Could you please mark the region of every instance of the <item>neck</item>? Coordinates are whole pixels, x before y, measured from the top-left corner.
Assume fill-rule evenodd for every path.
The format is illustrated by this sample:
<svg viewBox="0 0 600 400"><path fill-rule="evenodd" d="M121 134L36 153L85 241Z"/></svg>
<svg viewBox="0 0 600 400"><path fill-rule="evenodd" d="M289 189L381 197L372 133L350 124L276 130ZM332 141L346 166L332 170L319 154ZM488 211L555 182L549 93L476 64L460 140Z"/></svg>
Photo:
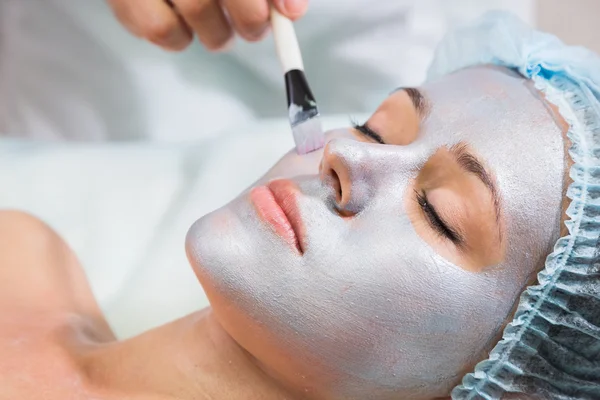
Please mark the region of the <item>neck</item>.
<svg viewBox="0 0 600 400"><path fill-rule="evenodd" d="M92 386L105 393L119 394L120 398L182 399L272 399L293 398L274 380L263 372L256 364L253 358L236 343L223 329L209 308L122 342L117 342L85 351L83 355L86 374Z"/></svg>

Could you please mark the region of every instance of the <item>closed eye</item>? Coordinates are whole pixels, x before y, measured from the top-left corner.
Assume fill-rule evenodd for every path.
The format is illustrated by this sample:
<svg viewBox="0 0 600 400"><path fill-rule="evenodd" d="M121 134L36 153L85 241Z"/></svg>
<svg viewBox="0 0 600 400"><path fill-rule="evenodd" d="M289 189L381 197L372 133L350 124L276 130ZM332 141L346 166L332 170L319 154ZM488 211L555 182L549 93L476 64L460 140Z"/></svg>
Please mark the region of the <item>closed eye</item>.
<svg viewBox="0 0 600 400"><path fill-rule="evenodd" d="M433 205L428 201L426 192L415 191L417 201L424 214L432 228L440 234L448 239L457 246L464 246L465 241L461 234L449 226L439 214Z"/></svg>
<svg viewBox="0 0 600 400"><path fill-rule="evenodd" d="M373 140L378 143L381 144L386 144L381 135L369 127L367 123L361 124L360 124L355 121L351 120L351 123L354 129L361 133L364 136L369 139Z"/></svg>

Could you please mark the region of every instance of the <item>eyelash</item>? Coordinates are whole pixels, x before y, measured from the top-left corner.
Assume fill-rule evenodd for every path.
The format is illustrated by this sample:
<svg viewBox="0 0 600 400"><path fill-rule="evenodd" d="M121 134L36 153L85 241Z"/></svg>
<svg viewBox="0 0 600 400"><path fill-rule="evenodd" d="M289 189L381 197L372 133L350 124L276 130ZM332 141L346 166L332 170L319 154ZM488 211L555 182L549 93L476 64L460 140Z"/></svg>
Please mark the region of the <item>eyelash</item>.
<svg viewBox="0 0 600 400"><path fill-rule="evenodd" d="M425 191L420 191L422 192L415 191L417 201L429 222L432 227L441 235L447 238L456 245L461 246L464 242L464 241L461 235L447 225L439 215L433 206L429 202Z"/></svg>
<svg viewBox="0 0 600 400"><path fill-rule="evenodd" d="M386 144L383 140L380 134L379 134L370 128L367 124L367 123L360 124L354 120L352 119L350 120L352 127L358 131L366 137L371 139L380 144Z"/></svg>

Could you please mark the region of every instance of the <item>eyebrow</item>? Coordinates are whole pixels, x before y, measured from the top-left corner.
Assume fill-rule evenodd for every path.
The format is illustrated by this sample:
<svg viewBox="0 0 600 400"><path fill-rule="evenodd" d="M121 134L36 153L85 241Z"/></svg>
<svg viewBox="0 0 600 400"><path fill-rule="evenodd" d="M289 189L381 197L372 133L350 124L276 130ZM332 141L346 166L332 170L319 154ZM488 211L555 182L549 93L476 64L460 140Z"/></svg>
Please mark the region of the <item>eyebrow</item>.
<svg viewBox="0 0 600 400"><path fill-rule="evenodd" d="M393 92L402 91L406 92L410 99L415 109L421 118L424 119L428 114L430 109L430 105L426 97L423 95L422 91L417 88L409 87L400 87Z"/></svg>
<svg viewBox="0 0 600 400"><path fill-rule="evenodd" d="M494 181L481 162L471 153L470 153L466 144L461 143L451 147L450 151L455 157L457 162L461 168L467 172L472 174L479 178L484 185L488 188L492 196L497 222L499 221L501 213L500 200L500 196Z"/></svg>

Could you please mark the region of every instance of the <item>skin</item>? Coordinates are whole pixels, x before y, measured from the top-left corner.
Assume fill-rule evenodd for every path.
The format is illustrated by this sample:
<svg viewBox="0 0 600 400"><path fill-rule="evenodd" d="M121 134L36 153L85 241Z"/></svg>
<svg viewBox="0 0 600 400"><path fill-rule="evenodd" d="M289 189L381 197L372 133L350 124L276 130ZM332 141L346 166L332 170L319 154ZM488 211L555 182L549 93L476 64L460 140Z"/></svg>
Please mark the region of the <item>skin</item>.
<svg viewBox="0 0 600 400"><path fill-rule="evenodd" d="M303 353L307 348L292 335L283 337L278 325L249 309L241 307L236 297L223 288L218 275L198 257L203 254L210 263L211 254L198 252L199 223L190 232L187 248L193 266L211 302L212 307L125 341L117 341L99 310L75 256L52 230L34 217L14 211L1 211L0 216L0 316L0 387L5 398L38 398L42 392L48 399L82 398L123 399L313 399L317 400L364 398L362 385L370 390L369 399L405 398L418 399L446 398L456 379L443 388L433 385L419 389L378 387L364 377L358 386L349 386L345 375L349 370L331 369L327 357L333 356L326 347L320 353ZM504 262L510 249L510 228L505 217L498 221L489 189L457 166L451 148L442 146L426 156L407 187L442 187L450 181L456 193L474 196L477 225L463 228L475 239L470 251L459 253L433 229L412 197L414 190L405 190L399 200L417 237L430 249L460 268L445 276L452 280L452 274L485 275L489 266ZM356 130L339 130L328 133L328 145L324 150L300 157L291 152L257 183L258 187L276 177L315 175L327 188L341 211L338 217L344 223L355 221L364 204L351 197L370 195L369 191L362 191L357 176L344 171L343 152L354 146L375 146L383 158L398 145L407 146L419 139L423 123L406 91L398 91L391 95L368 122L390 145L381 145ZM229 205L200 222L209 221L213 231L204 241L224 240L233 243L240 239L226 235L236 209ZM333 313L327 317L329 323L339 321L344 353L370 356L361 352L361 337ZM252 234L263 234L279 252L294 257L295 250L263 222L258 221ZM470 361L455 372L458 377L472 369L472 364L481 359L498 338L495 331L485 347L471 346L465 359ZM251 276L257 266L239 263L226 268L243 269L249 277L240 279L247 284L255 284ZM328 268L352 268L352 259L361 255L352 253L342 264L329 264ZM556 237L560 221L562 185L556 200ZM435 121L436 104L432 95L428 121ZM369 332L375 325L364 326L370 337L386 337L385 332ZM342 299L356 289L344 287L336 296ZM518 274L524 285L532 273ZM439 366L444 366L446 354L439 354ZM412 305L395 306L399 314ZM558 118L549 106L547 118ZM486 165L493 177L498 177L492 165ZM239 196L247 203L251 190ZM337 305L329 302L324 309L336 310ZM384 264L385 259L376 254L370 254ZM272 268L276 266L263 257L263 262ZM288 273L281 264L277 273ZM315 332L314 339L322 340L321 333ZM309 243L302 251L310 253ZM290 294L281 293L280 301ZM489 251L478 252L483 246Z"/></svg>
<svg viewBox="0 0 600 400"><path fill-rule="evenodd" d="M195 37L210 51L222 51L230 47L236 33L244 39L251 42L262 40L268 31L269 23L269 8L271 3L284 15L293 20L299 18L306 12L308 0L232 0L107 0L118 20L133 34L170 51L180 51L188 47Z"/></svg>

